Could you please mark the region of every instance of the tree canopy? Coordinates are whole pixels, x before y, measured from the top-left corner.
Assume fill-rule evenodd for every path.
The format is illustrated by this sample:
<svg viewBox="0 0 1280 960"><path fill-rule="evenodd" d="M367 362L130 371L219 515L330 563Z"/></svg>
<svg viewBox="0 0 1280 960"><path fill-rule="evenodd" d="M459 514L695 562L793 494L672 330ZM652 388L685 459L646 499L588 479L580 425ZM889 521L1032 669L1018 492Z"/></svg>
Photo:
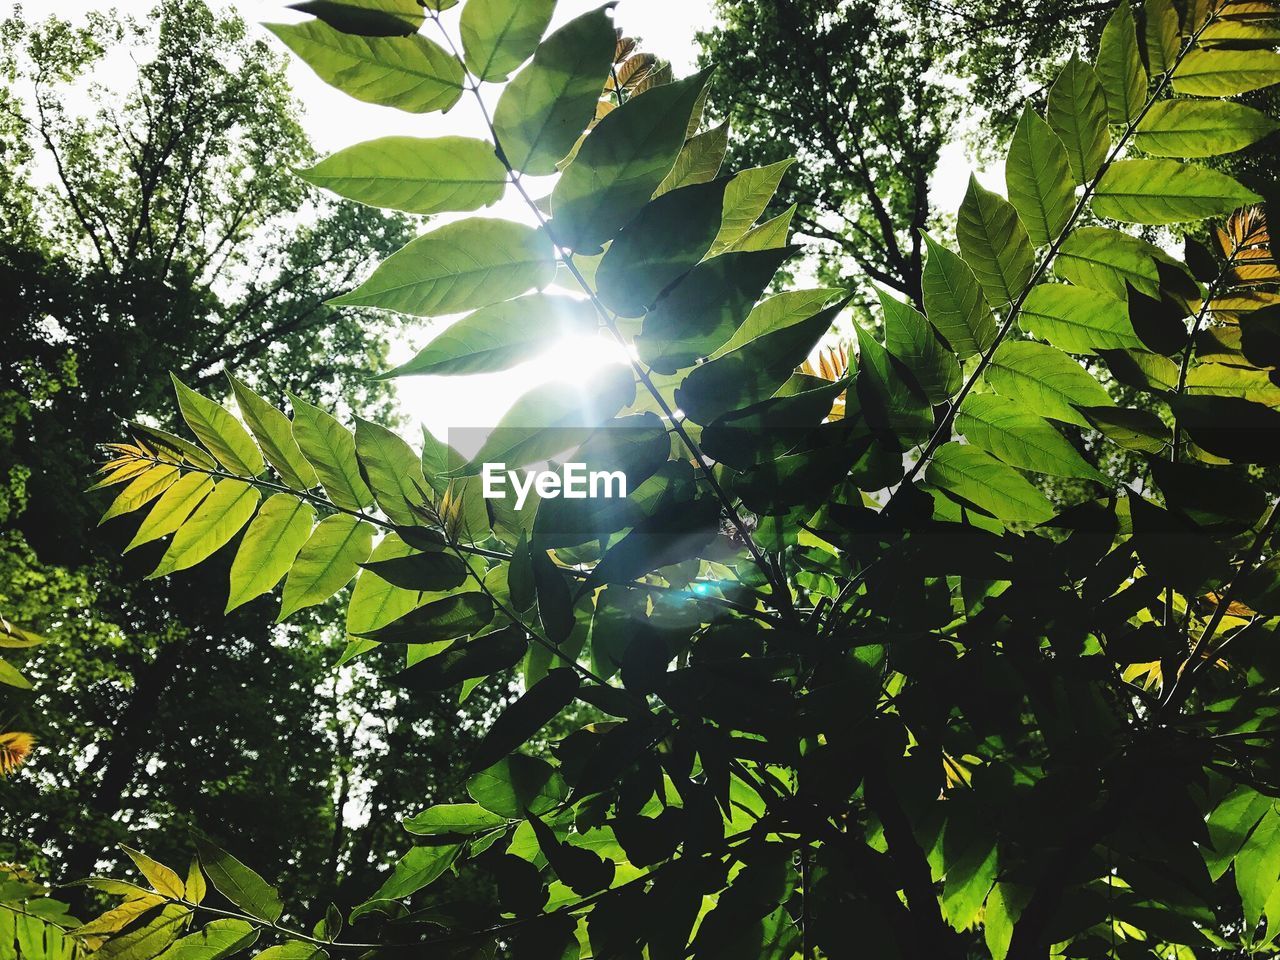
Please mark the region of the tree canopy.
<svg viewBox="0 0 1280 960"><path fill-rule="evenodd" d="M1280 932L1280 774L1277 763L1280 505L1271 471L1280 461L1280 279L1261 194L1207 161L1272 134L1277 121L1236 99L1280 82L1274 7L1254 0L1158 0L1110 7L1090 58L1065 50L1044 102L1021 103L1005 152L1003 193L972 180L951 228L924 232L918 308L886 292L841 362L801 371L857 290L793 288L782 275L799 253L786 219L768 218L778 164L724 170L711 69L680 78L613 30L608 4L547 32L551 5L481 0L423 6L398 0L307 3L312 19L270 29L326 81L360 99L429 115L474 97L490 136L354 145L306 173L346 197L469 214L508 190L525 203L524 220L471 215L428 226L336 302L426 318L466 314L433 337L400 375L503 373L582 328L621 344L627 357L578 384L544 384L520 398L473 455L426 434L418 448L384 426L292 395L279 407L229 373L232 405L173 377L180 428L135 423L113 435L96 485L115 493L108 512L155 546L151 578L217 566L216 604L264 603L290 623L346 594L347 665L394 658L403 668L380 681L423 697L516 678L520 695L489 715L462 768L467 800L426 803L404 821L393 867L367 888L319 913L255 869L252 827L222 845L197 829L181 860L124 847L139 879L87 878L114 906L82 926L23 876L4 889L14 916L44 918L45 937L127 960L320 957L737 958L1198 957L1269 954ZM513 469L570 461L627 475L625 498L489 497L481 477L495 461ZM1214 244L1172 245L1162 230L1208 228ZM1122 478L1098 466L1110 447L1140 467ZM548 196L535 197L530 177L556 176Z"/></svg>

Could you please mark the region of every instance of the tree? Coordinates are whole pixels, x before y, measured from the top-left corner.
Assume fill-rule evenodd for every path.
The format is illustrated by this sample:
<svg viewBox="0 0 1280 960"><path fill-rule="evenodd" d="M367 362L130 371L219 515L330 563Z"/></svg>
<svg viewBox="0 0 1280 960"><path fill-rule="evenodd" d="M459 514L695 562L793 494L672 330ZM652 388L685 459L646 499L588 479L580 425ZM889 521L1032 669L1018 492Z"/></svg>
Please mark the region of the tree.
<svg viewBox="0 0 1280 960"><path fill-rule="evenodd" d="M260 603L225 618L223 599L209 598L227 567L196 571L171 584L141 581L159 557L154 544L119 555L135 533L128 518L93 527L107 501L100 491L84 497L100 440L127 418L171 425L169 370L226 391L225 366L278 399L289 389L326 404L345 403L380 419L390 412L389 389L366 375L386 368L387 334L398 326L367 311L325 305L409 236L408 218L351 202L325 200L290 172L315 160L284 77L284 61L238 19L189 0L161 3L146 22L91 12L80 27L60 19L4 21L0 130L5 159L0 207L0 270L6 295L0 344L0 616L48 636L44 647L0 651L26 674L34 689L3 694L0 729L36 734L36 754L0 786L0 860L16 860L57 881L122 862L115 845L132 834L164 856L177 850L179 824L194 823L221 837L229 822L248 818L272 825L255 852L267 863L299 867L290 895L307 900L333 896L340 874L364 886L377 875L386 835L422 796L450 796L460 784L455 751L474 739L460 719L489 709L493 699L484 690L462 709L443 697L413 699L372 679L394 669L374 658L335 692L331 668L348 642L330 607L283 631ZM102 64L130 57L138 64L135 84L122 90L100 82ZM306 730L281 737L280 716ZM214 720L210 712L233 702L237 711Z"/></svg>
<svg viewBox="0 0 1280 960"><path fill-rule="evenodd" d="M710 103L716 117L729 125L731 166L736 168L794 161L774 202L776 214L795 205L794 223L799 233L818 241L819 276L826 282L856 288L868 307L876 301L869 279L922 305L920 281L924 260L922 231L933 224L928 192L939 154L959 116L957 97L936 77L939 55L924 16L897 12L870 1L788 0L773 4L720 0L717 9L722 24L700 37L706 63L717 65Z"/></svg>
<svg viewBox="0 0 1280 960"><path fill-rule="evenodd" d="M147 907L106 916L115 949L225 955L268 937L276 953L473 956L501 948L529 957L916 957L1183 956L1267 951L1277 932L1277 547L1280 507L1249 475L1280 458L1275 308L1223 301L1218 277L1274 257L1257 236L1256 194L1224 174L1167 153L1205 154L1267 126L1226 98L1279 79L1272 50L1206 50L1202 38L1275 13L1238 0L1174 8L1152 0L1141 35L1127 2L1108 18L1096 62L1069 60L1042 115L1028 106L1008 149L1008 199L973 184L957 216L957 250L931 236L922 277L924 313L886 296L883 343L862 326L856 369L832 383L794 374L845 304L839 293L791 290L755 303L794 248L774 228L757 229L759 168L719 178L694 161L706 72L596 104L607 77L625 72L604 7L546 37L530 6L470 1L463 9L461 51L416 32L439 12L393 3L316 6L325 19L273 28L324 77L357 94L437 110L534 56L500 94L489 141L419 143L423 158L473 149L473 162L440 162L427 182L383 184L378 151L358 146L344 157L382 185L456 197L460 174L524 194L537 227L475 217L424 233L344 300L422 315L474 310L421 352L414 373L503 370L588 319L635 350L582 391L545 386L528 394L470 460L430 441L421 452L362 420L352 433L317 408L295 401L292 420L243 394L247 423L180 384L177 402L195 439L139 429L114 446L102 477L149 524L200 488L160 562L160 573L211 556L243 528L229 582L234 597L283 586L285 612L319 568L356 579L389 598L358 637L411 655L403 682L432 690L519 668L525 692L493 721L470 760L469 803L430 806L407 822L406 851L380 888L345 918L335 909L313 933L278 923L286 907L267 880L200 836L190 881L138 855ZM485 464L532 465L566 452L587 465L625 467L633 492L622 502L541 498L533 511L478 495ZM1147 454L1150 483L1121 489L1079 457L1060 423ZM1175 260L1125 228L1227 219L1225 252ZM498 901L479 925L441 903L447 871L491 877ZM1148 393L1154 410L1116 405L1079 358L1095 358ZM542 728L578 702L600 717L543 750ZM1087 481L1076 501L1056 510L1031 480L1048 474ZM561 167L546 217L522 180ZM1069 246L1089 242L1091 267L1050 283ZM203 927L206 876L231 906ZM370 67L335 71L341 48L358 48ZM1158 49L1163 69L1147 73L1138 41ZM585 301L540 291L576 282Z"/></svg>

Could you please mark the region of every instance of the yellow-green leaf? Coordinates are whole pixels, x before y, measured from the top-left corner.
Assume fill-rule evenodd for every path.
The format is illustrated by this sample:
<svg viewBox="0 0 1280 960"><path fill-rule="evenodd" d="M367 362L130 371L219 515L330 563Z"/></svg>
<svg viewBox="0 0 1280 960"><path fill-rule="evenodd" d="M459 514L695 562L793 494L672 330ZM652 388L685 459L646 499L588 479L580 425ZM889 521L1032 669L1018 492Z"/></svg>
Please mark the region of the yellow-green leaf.
<svg viewBox="0 0 1280 960"><path fill-rule="evenodd" d="M338 506L347 510L360 510L373 504L373 496L361 475L356 454L354 437L328 412L290 393L289 398L294 411L292 434L302 453L315 469L329 499Z"/></svg>
<svg viewBox="0 0 1280 960"><path fill-rule="evenodd" d="M218 404L195 392L171 375L183 418L201 442L223 465L229 472L241 477L254 477L261 473L265 466L261 453L246 429L234 416Z"/></svg>
<svg viewBox="0 0 1280 960"><path fill-rule="evenodd" d="M269 497L246 531L231 567L229 598L224 612L228 612L253 599L272 590L288 571L310 534L316 513L310 504L289 494L282 493Z"/></svg>
<svg viewBox="0 0 1280 960"><path fill-rule="evenodd" d="M286 485L299 490L309 489L317 483L316 472L306 460L293 437L291 423L286 415L253 391L240 380L228 374L241 414L256 438L267 460L278 473Z"/></svg>
<svg viewBox="0 0 1280 960"><path fill-rule="evenodd" d="M421 467L420 458L404 440L387 428L357 417L355 435L355 444L358 460L379 506L389 519L396 524L410 526L423 523L413 508L426 506L424 494L429 488Z"/></svg>
<svg viewBox="0 0 1280 960"><path fill-rule="evenodd" d="M1008 303L1018 296L1029 279L1034 268L1034 255L1027 232L1012 204L993 192L985 190L972 175L967 192L958 213L956 232L962 255L973 270L989 302L998 306Z"/></svg>
<svg viewBox="0 0 1280 960"><path fill-rule="evenodd" d="M126 548L125 553L136 547L163 537L179 529L195 509L214 488L214 480L206 474L198 472L190 472L177 479L161 496L151 509Z"/></svg>
<svg viewBox="0 0 1280 960"><path fill-rule="evenodd" d="M314 529L298 555L286 579L278 623L300 609L322 603L347 584L370 555L374 528L370 524L345 514L336 514L323 519Z"/></svg>
<svg viewBox="0 0 1280 960"><path fill-rule="evenodd" d="M179 480L179 469L173 465L156 465L135 477L119 494L99 521L99 525L115 517L135 511L160 496Z"/></svg>
<svg viewBox="0 0 1280 960"><path fill-rule="evenodd" d="M1073 56L1052 86L1048 97L1047 122L1064 144L1072 175L1077 183L1084 183L1092 178L1105 160L1109 141L1106 98L1095 72L1088 64Z"/></svg>
<svg viewBox="0 0 1280 960"><path fill-rule="evenodd" d="M182 899L184 895L184 883L175 871L141 852L122 844L121 849L128 855L140 872L155 891L163 896L173 899Z"/></svg>
<svg viewBox="0 0 1280 960"><path fill-rule="evenodd" d="M249 521L260 499L259 490L244 481L227 479L217 483L212 491L196 509L193 514L179 529L157 568L147 579L152 579L192 567L210 556L229 541Z"/></svg>

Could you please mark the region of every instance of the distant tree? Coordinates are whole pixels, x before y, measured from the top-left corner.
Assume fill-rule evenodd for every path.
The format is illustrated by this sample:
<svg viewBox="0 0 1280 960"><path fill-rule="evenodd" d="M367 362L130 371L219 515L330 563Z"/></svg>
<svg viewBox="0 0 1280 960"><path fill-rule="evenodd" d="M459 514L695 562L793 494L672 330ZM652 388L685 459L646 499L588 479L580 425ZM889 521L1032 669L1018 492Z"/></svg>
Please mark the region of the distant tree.
<svg viewBox="0 0 1280 960"><path fill-rule="evenodd" d="M1 694L0 719L37 735L36 754L0 786L0 858L51 867L54 877L91 871L134 826L179 840L175 816L216 833L243 817L265 825L255 847L269 860L300 865L294 888L304 899L332 893L330 879L347 870L367 884L388 830L424 795L448 797L460 781L450 744L471 742L453 699L417 698L359 681L334 691L332 668L346 641L329 606L287 630L259 603L224 619L205 572L192 572L172 585L141 581L157 557L146 545L118 560L136 525L124 519L93 530L104 494L83 498L99 440L127 417L170 423L170 370L207 389L225 390L228 368L279 401L287 387L314 400L360 408L366 416L389 417L391 393L368 375L386 367L388 335L398 324L369 311L325 305L412 234L406 217L320 196L292 174L314 159L279 57L237 17L213 11L200 0L164 0L146 21L91 11L79 27L56 17L38 23L20 13L0 24L0 356L0 614L49 636L46 646L16 653L35 689ZM366 679L399 666L375 660L363 672ZM132 81L122 90L102 82L115 74ZM478 693L471 708L482 713L488 701Z"/></svg>
<svg viewBox="0 0 1280 960"><path fill-rule="evenodd" d="M798 204L793 222L799 234L821 241L817 259L823 281L857 286L861 299L874 302L867 280L887 286L921 306L920 281L924 260L921 232L931 224L930 181L959 112L956 94L943 84L935 68L940 60L921 17L872 0L783 0L768 4L744 0L717 0L720 25L701 35L704 63L717 65L710 101L714 115L731 125L728 166L733 169L797 158L774 201L774 213Z"/></svg>

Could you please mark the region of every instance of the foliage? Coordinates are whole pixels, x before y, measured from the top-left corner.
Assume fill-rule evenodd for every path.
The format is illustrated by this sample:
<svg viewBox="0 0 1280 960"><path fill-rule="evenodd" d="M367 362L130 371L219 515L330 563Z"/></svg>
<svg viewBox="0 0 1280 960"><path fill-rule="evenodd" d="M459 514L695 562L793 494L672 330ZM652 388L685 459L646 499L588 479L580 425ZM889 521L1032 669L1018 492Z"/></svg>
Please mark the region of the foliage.
<svg viewBox="0 0 1280 960"><path fill-rule="evenodd" d="M7 293L0 334L0 615L45 637L44 645L20 650L0 641L0 656L31 682L30 691L0 685L0 732L31 733L36 742L24 765L0 780L0 856L59 882L128 863L115 844L127 839L166 858L179 850L188 823L223 839L242 821L264 825L253 855L263 869L296 869L283 888L293 902L318 903L319 916L346 882L356 891L374 885L402 818L425 798L454 799L462 790L461 756L478 737L477 722L506 692L495 684L460 705L446 693L418 697L380 680L398 666L376 654L337 680L330 669L346 645L334 606L311 607L283 629L262 600L223 616L226 597L212 597L229 572L230 554L163 581L142 581L165 551L160 541L134 545L135 517L117 517L95 527L111 491L84 494L97 444L129 418L171 427L171 368L195 385L224 384L223 365L275 400L289 389L329 406L358 407L369 419L386 419L390 388L366 375L385 369L388 339L401 320L324 304L411 235L409 218L319 194L292 174L315 160L285 78L286 57L235 15L186 0L159 4L147 19L81 9L51 18L48 4L28 4L0 26L0 284ZM97 891L77 886L58 892L82 916L103 899Z"/></svg>
<svg viewBox="0 0 1280 960"><path fill-rule="evenodd" d="M135 855L151 890L97 880L125 902L99 920L112 953L225 956L270 936L269 956L332 954L567 957L1159 957L1270 951L1280 927L1276 746L1277 507L1250 475L1280 458L1273 259L1255 194L1227 175L1164 153L1205 154L1264 129L1221 97L1280 81L1266 42L1224 51L1205 42L1220 31L1272 26L1277 10L1253 0L1203 0L1178 11L1152 0L1139 22L1126 2L1111 12L1094 63L1073 57L1053 84L1044 115L1023 114L1008 155L1009 199L972 184L957 217L957 249L930 235L921 280L922 312L887 298L884 342L860 328L856 364L826 362L835 380L795 373L845 303L842 291L790 291L756 303L795 248L752 227L773 172L696 166L707 72L634 91L590 127L612 58L604 7L548 36L499 97L494 151L537 227L473 217L424 234L387 260L347 300L425 315L471 308L473 332L428 345L420 366L436 374L515 363L492 345L553 282L589 299L602 333L635 349L580 390L542 386L521 400L469 461L428 435L422 452L362 421L353 433L324 411L295 399L293 421L237 390L243 419L179 386L181 413L200 444L142 426L114 445L99 482L119 489L113 508L173 533L157 573L201 562L242 531L230 577L235 595L285 584L283 616L354 583L347 619L354 655L405 647L404 684L432 691L518 670L525 692L491 724L469 763L468 804L433 805L405 822L413 840L380 888L345 916L335 908L311 934L278 922L286 906L268 881L201 837L190 879ZM425 12L444 40L388 32L403 4L318 3L299 53L329 80L360 95L433 81L484 97L468 64L502 62L488 45L516 4L477 3L458 51L435 9ZM477 495L482 460L528 465L574 449L582 461L625 467L633 488L620 505L547 499L524 511ZM1221 255L1193 245L1182 260L1142 242L1124 228L1225 219ZM552 116L561 169L546 212L522 179ZM498 898L480 923L434 898L434 889L487 876ZM1119 489L1095 465L1101 443L1143 452L1146 474ZM592 720L542 751L541 729L580 702ZM233 908L191 933L208 879ZM1115 405L1098 382L1112 378L1149 397L1144 407ZM1165 104L1189 102L1213 120L1195 136ZM1079 494L1055 507L1036 481L1068 477ZM704 171L664 192L673 169ZM509 60L529 52L520 28Z"/></svg>
<svg viewBox="0 0 1280 960"><path fill-rule="evenodd" d="M937 77L941 56L930 28L933 13L908 13L870 0L836 3L829 0L795 0L765 4L741 0L717 0L720 24L701 37L705 61L716 65L709 110L731 129L729 159L734 168L796 159L769 209L818 242L819 272L824 281L859 288L870 316L875 299L867 280L886 286L919 305L924 253L921 231L934 225L929 193L939 154L959 116L958 97Z"/></svg>

